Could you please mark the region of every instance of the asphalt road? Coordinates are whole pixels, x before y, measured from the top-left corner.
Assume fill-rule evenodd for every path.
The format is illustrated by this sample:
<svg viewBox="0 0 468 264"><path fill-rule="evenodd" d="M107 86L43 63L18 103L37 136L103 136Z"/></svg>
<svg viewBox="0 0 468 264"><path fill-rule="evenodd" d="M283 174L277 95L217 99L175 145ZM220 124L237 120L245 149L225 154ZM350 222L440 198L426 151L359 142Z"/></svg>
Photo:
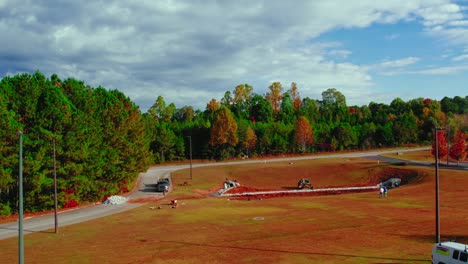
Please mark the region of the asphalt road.
<svg viewBox="0 0 468 264"><path fill-rule="evenodd" d="M144 205L140 203L125 203L127 204L114 205L100 204L58 213L58 227L70 225L87 221L132 209ZM268 163L283 161L306 160L313 159L336 158L345 158L362 157L376 159L383 161L388 161L386 158L378 156L387 153L404 152L430 149L426 147L424 148L418 148L378 151L331 154L281 158L265 159L246 160L231 162L223 162L196 164L191 165L193 168L207 166L221 166L229 164ZM146 172L139 175L137 190L128 195L129 199L143 198L151 196L162 196L162 194L155 192L153 187L157 182L159 178L170 178L171 172L182 169L190 168L189 164L183 165L152 166ZM23 231L24 235L34 232L42 232L53 233L55 225L54 220L54 213L51 214L24 219L23 224ZM17 236L18 234L18 222L13 222L0 225L0 239L4 239ZM431 163L422 163L418 162L413 164L418 165L429 166Z"/></svg>

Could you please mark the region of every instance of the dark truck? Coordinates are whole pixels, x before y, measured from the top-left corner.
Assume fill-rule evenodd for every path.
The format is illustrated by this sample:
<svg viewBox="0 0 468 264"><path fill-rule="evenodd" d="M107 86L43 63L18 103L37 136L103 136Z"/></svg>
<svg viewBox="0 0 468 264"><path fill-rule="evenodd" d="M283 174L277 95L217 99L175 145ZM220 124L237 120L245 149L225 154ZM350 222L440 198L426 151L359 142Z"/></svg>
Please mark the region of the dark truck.
<svg viewBox="0 0 468 264"><path fill-rule="evenodd" d="M159 180L156 186L156 190L159 192L161 192L165 193L169 191L170 182L168 178L164 178L164 179Z"/></svg>

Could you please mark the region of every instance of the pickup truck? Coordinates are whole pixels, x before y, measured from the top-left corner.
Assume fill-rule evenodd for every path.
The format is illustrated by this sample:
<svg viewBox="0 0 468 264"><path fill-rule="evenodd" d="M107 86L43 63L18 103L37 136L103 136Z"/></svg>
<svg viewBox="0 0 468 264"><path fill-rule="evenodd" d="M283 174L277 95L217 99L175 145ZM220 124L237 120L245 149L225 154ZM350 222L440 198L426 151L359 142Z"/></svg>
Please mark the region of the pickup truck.
<svg viewBox="0 0 468 264"><path fill-rule="evenodd" d="M160 180L156 186L156 190L159 192L163 192L165 193L169 191L169 187L170 183L169 179L165 178L165 179Z"/></svg>

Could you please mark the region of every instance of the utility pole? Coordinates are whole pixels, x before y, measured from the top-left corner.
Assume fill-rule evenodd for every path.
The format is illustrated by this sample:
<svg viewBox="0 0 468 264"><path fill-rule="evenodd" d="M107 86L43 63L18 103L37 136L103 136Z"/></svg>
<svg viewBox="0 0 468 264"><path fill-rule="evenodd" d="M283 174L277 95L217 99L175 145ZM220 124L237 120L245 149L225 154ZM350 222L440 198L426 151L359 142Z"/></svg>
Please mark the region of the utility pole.
<svg viewBox="0 0 468 264"><path fill-rule="evenodd" d="M440 243L440 216L439 195L439 168L438 147L438 130L444 130L439 128L435 127L434 126L435 142L435 189L436 217L436 225L435 229L436 233L436 243Z"/></svg>
<svg viewBox="0 0 468 264"><path fill-rule="evenodd" d="M19 210L18 217L19 215L18 224L18 228L19 232L18 239L18 244L19 250L18 249L19 258L18 256L19 264L24 264L24 248L23 225L23 148L22 135L23 135L22 131L18 131L19 137L19 177L18 181L19 185Z"/></svg>
<svg viewBox="0 0 468 264"><path fill-rule="evenodd" d="M57 184L56 165L56 155L55 138L53 141L53 158L54 176L54 211L55 229L55 234L59 233L58 232L58 221L57 210L58 212L57 205Z"/></svg>
<svg viewBox="0 0 468 264"><path fill-rule="evenodd" d="M449 160L450 144L450 138L449 140L450 134L450 127L451 126L447 125L447 129L446 133L447 137L446 136L447 140L447 165L449 165Z"/></svg>
<svg viewBox="0 0 468 264"><path fill-rule="evenodd" d="M192 180L192 141L191 136L187 136L189 137L190 153L190 180Z"/></svg>

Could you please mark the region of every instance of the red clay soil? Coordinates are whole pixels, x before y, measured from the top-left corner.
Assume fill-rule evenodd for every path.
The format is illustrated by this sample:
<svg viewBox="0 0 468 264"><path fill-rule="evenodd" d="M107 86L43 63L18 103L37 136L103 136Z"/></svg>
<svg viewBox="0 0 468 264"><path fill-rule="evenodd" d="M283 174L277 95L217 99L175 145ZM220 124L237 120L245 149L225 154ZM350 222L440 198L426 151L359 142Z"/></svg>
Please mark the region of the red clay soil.
<svg viewBox="0 0 468 264"><path fill-rule="evenodd" d="M432 170L423 168L417 173L409 173L406 169L386 170L390 175L363 177L357 181L337 178L312 181L319 189L336 181L341 186L356 182L378 183L380 178L401 176L411 183L391 191L387 199L379 199L377 193L365 193L337 196L299 197L285 197L281 199L252 200L248 202L230 201L224 198L189 200L175 209L154 210L145 206L116 215L62 228L59 234L40 232L28 235L25 246L25 258L27 263L114 263L118 264L187 263L208 263L212 264L247 263L265 264L276 263L429 263L434 239L434 196L433 189L435 181ZM466 201L468 197L466 171L440 170L441 237L443 241L455 238L462 243L468 242ZM313 179L313 174L305 175L294 172L290 178L275 182L267 179L263 185L260 179L249 182L235 175L239 182L258 188L273 189L295 183L298 174ZM17 239L0 240L1 263L17 263ZM153 206L164 205L169 201L163 200Z"/></svg>
<svg viewBox="0 0 468 264"><path fill-rule="evenodd" d="M224 193L229 194L239 194L239 196L233 196L229 199L236 200L258 200L283 197L296 196L313 196L336 195L347 193L352 193L369 192L376 191L372 189L336 190L313 192L287 192L268 194L257 194L241 195L244 193L274 191L284 191L284 189L260 189L247 186L238 186L240 187L233 188ZM423 178L414 170L391 168L386 168L381 172L372 176L364 183L362 183L344 186L323 186L320 188L334 188L357 187L374 186L390 178L397 178L401 179L401 185Z"/></svg>

